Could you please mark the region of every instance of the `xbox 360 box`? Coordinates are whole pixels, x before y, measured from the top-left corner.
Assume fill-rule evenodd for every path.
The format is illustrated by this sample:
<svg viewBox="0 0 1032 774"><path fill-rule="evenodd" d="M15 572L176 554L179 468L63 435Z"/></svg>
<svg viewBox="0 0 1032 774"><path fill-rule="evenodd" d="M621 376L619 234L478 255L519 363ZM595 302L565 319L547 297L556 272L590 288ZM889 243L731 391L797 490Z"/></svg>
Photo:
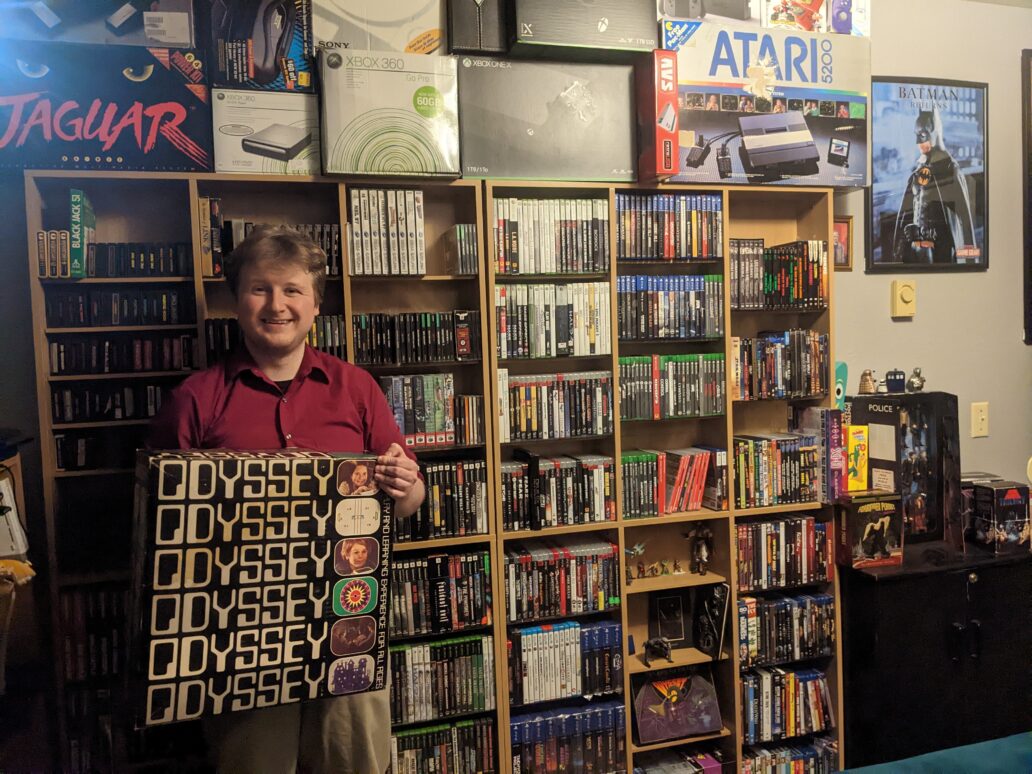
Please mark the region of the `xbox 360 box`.
<svg viewBox="0 0 1032 774"><path fill-rule="evenodd" d="M247 174L316 175L321 172L318 107L316 95L219 89L212 89L212 98L215 171Z"/></svg>
<svg viewBox="0 0 1032 774"><path fill-rule="evenodd" d="M635 181L636 162L634 88L633 68L628 65L527 61L468 56L459 58L460 127L463 176L482 177L590 181Z"/></svg>
<svg viewBox="0 0 1032 774"><path fill-rule="evenodd" d="M450 56L427 56L379 51L331 50L323 49L319 53L321 84L323 168L327 174L355 174L413 176L456 176L460 174L456 61Z"/></svg>
<svg viewBox="0 0 1032 774"><path fill-rule="evenodd" d="M339 50L368 50L391 51L419 54L447 53L445 0L312 0L313 53L320 49ZM469 5L476 5L473 0L469 0Z"/></svg>

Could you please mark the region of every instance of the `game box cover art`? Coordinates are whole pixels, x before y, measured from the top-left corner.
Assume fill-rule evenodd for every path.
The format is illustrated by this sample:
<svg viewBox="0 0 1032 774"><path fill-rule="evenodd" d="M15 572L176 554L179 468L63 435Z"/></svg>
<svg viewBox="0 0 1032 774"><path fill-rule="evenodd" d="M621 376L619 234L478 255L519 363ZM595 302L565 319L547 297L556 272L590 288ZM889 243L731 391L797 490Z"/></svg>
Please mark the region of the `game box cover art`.
<svg viewBox="0 0 1032 774"><path fill-rule="evenodd" d="M374 456L335 455L303 450L254 451L193 450L140 452L137 463L130 640L131 684L137 728L344 694L380 690L386 687L388 588L393 500L378 489L373 479Z"/></svg>
<svg viewBox="0 0 1032 774"><path fill-rule="evenodd" d="M187 49L1 41L0 46L0 168L140 170L153 171L209 171L212 165L211 111L203 58L195 50Z"/></svg>

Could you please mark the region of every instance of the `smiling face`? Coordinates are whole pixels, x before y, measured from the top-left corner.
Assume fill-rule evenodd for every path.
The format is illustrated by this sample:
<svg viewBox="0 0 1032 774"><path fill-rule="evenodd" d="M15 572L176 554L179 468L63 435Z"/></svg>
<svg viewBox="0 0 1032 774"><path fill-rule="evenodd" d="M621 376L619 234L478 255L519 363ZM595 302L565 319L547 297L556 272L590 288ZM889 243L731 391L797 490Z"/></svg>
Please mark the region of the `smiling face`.
<svg viewBox="0 0 1032 774"><path fill-rule="evenodd" d="M369 476L369 472L367 466L363 465L356 465L355 469L352 475L352 483L357 487L363 486L368 482Z"/></svg>
<svg viewBox="0 0 1032 774"><path fill-rule="evenodd" d="M359 542L352 545L348 551L347 556L348 561L352 568L365 567L368 556L368 550L364 543Z"/></svg>
<svg viewBox="0 0 1032 774"><path fill-rule="evenodd" d="M246 343L253 356L284 357L304 348L306 337L319 313L319 305L312 275L300 264L266 258L246 265L241 272L237 288L237 316Z"/></svg>

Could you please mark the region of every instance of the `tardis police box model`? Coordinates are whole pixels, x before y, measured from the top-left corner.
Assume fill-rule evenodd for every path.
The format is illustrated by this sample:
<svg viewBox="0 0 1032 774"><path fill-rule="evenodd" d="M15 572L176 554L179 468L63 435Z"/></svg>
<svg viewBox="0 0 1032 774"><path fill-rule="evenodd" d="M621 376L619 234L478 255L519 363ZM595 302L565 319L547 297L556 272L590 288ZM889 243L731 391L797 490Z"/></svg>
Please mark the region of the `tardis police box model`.
<svg viewBox="0 0 1032 774"><path fill-rule="evenodd" d="M955 535L961 528L960 463L957 396L942 392L898 395L859 395L852 400L852 422L869 426L869 453L870 483L872 488L896 492L902 497L904 530L907 542L954 540Z"/></svg>

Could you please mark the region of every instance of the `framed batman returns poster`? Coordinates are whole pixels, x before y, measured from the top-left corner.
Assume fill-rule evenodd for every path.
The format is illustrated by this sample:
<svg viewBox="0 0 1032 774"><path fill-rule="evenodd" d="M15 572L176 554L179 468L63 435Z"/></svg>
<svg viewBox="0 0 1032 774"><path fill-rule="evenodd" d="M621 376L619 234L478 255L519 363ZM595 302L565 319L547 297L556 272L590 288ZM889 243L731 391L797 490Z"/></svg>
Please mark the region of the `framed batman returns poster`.
<svg viewBox="0 0 1032 774"><path fill-rule="evenodd" d="M988 269L987 85L983 83L881 76L872 78L872 181L869 206L867 272L982 271Z"/></svg>

